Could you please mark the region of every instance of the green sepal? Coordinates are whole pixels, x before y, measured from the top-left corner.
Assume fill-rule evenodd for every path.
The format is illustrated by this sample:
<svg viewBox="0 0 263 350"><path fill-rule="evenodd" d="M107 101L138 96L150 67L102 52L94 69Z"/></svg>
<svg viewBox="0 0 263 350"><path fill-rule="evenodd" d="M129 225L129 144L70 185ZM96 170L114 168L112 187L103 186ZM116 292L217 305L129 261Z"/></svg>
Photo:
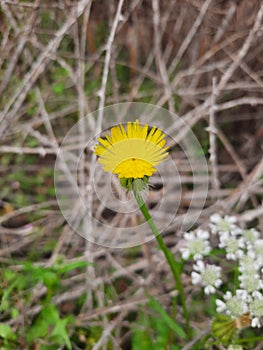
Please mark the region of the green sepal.
<svg viewBox="0 0 263 350"><path fill-rule="evenodd" d="M218 314L214 319L212 325L212 330L213 334L218 340L224 344L229 344L233 337L236 332L235 320L233 320L230 316L226 315Z"/></svg>
<svg viewBox="0 0 263 350"><path fill-rule="evenodd" d="M143 178L135 179L134 179L132 184L132 188L134 192L141 192L147 188L149 180L148 181L149 177L145 176Z"/></svg>
<svg viewBox="0 0 263 350"><path fill-rule="evenodd" d="M125 188L130 191L131 189L132 191L132 186L133 178L120 178L120 182L121 186Z"/></svg>
<svg viewBox="0 0 263 350"><path fill-rule="evenodd" d="M120 182L121 186L125 188L130 191L132 190L135 192L141 192L147 188L149 181L149 177L147 176L142 177L144 178L135 178L137 179L131 178L120 178Z"/></svg>

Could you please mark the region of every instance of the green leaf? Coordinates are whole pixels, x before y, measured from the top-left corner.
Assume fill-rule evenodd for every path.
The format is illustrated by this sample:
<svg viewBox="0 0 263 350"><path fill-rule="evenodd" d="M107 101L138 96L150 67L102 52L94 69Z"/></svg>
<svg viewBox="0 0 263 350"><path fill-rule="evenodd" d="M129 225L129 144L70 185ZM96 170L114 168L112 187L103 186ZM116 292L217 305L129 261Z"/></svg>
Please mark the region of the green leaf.
<svg viewBox="0 0 263 350"><path fill-rule="evenodd" d="M51 304L46 310L46 313L49 313L49 317L53 318L52 319L50 323L55 325L51 335L51 340L56 340L58 344L62 345L63 341L66 343L68 349L70 350L72 349L69 336L66 327L69 322L71 322L72 318L73 317L69 317L62 319L60 318L59 313L55 305Z"/></svg>
<svg viewBox="0 0 263 350"><path fill-rule="evenodd" d="M76 269L85 267L91 264L86 261L79 261L77 262L73 262L69 263L61 264L55 266L54 269L58 274L62 274L70 271Z"/></svg>
<svg viewBox="0 0 263 350"><path fill-rule="evenodd" d="M72 322L74 318L71 316L61 319L59 313L59 312L54 304L50 304L43 307L43 309L37 318L34 323L30 328L26 336L27 340L29 343L36 339L44 339L51 342L55 343L59 346L66 344L68 350L72 350L70 339L68 335L67 329L67 325ZM53 328L51 335L49 335L52 328Z"/></svg>
<svg viewBox="0 0 263 350"><path fill-rule="evenodd" d="M186 339L186 334L181 326L176 323L167 313L166 311L160 303L151 296L149 296L150 301L149 304L150 307L160 314L163 320L169 328L175 332L178 337L182 339Z"/></svg>
<svg viewBox="0 0 263 350"><path fill-rule="evenodd" d="M13 290L18 284L19 280L17 280L10 284L11 285L7 288L2 290L2 296L0 306L0 311L6 311L8 310L10 306L9 297L11 294Z"/></svg>
<svg viewBox="0 0 263 350"><path fill-rule="evenodd" d="M17 339L16 338L16 336L11 327L8 325L0 323L0 337L4 339L13 340Z"/></svg>
<svg viewBox="0 0 263 350"><path fill-rule="evenodd" d="M47 288L51 288L56 287L59 285L59 279L56 273L53 272L49 270L45 271L44 272L42 278L43 283Z"/></svg>
<svg viewBox="0 0 263 350"><path fill-rule="evenodd" d="M51 335L51 339L54 338L54 339L58 338L58 340L63 339L68 349L70 350L72 349L70 339L68 335L67 328L66 329L68 322L69 324L69 319L67 318L63 319L59 319L56 323L55 327Z"/></svg>
<svg viewBox="0 0 263 350"><path fill-rule="evenodd" d="M152 342L146 328L150 326L146 316L144 313L140 313L138 319L139 325L134 328L132 339L132 350L138 350L136 349L147 350L152 350Z"/></svg>
<svg viewBox="0 0 263 350"><path fill-rule="evenodd" d="M64 83L60 82L62 83L58 83L52 87L53 92L57 95L62 95L65 89L65 87Z"/></svg>
<svg viewBox="0 0 263 350"><path fill-rule="evenodd" d="M43 339L47 338L49 327L50 322L49 324L50 318L49 320L46 314L45 316L45 310L42 310L41 312L36 318L31 326L27 331L26 335L26 339L28 343L32 343L34 340L39 339ZM51 320L52 322L52 317Z"/></svg>

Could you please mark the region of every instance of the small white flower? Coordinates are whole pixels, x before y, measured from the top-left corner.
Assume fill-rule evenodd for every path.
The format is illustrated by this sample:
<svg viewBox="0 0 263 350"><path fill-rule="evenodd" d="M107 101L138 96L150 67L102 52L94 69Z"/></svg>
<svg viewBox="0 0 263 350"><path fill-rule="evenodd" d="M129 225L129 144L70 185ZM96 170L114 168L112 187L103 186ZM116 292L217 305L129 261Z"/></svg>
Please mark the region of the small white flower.
<svg viewBox="0 0 263 350"><path fill-rule="evenodd" d="M232 216L228 216L220 217L222 216L216 213L217 214L213 214L210 218L211 223L209 224L212 234L222 233L227 232L233 234L231 235L236 235L241 233L242 231L236 224L237 220L236 217Z"/></svg>
<svg viewBox="0 0 263 350"><path fill-rule="evenodd" d="M250 252L253 251L257 260L258 260L262 267L263 265L263 239L258 239L254 241L253 248L248 247L248 249Z"/></svg>
<svg viewBox="0 0 263 350"><path fill-rule="evenodd" d="M217 310L217 312L224 312L229 315L233 318L235 318L239 317L244 314L248 311L248 305L249 297L246 291L242 290L237 290L235 295L233 296L231 292L227 291L224 296L224 298L225 302L219 299L216 300Z"/></svg>
<svg viewBox="0 0 263 350"><path fill-rule="evenodd" d="M256 240L254 244L252 245L248 245L247 248L247 255L252 258L253 258L255 262L255 267L259 270L262 266L263 268L263 241L261 238L260 240Z"/></svg>
<svg viewBox="0 0 263 350"><path fill-rule="evenodd" d="M247 275L252 275L257 274L261 266L258 261L258 260L255 259L255 254L250 254L248 253L241 258L239 262L239 270L242 274Z"/></svg>
<svg viewBox="0 0 263 350"><path fill-rule="evenodd" d="M207 264L206 266L202 260L198 260L193 266L194 271L193 271L191 275L193 284L201 284L204 288L205 295L206 294L210 294L215 293L216 289L217 288L222 284L221 275L221 267L220 267L213 265L212 265Z"/></svg>
<svg viewBox="0 0 263 350"><path fill-rule="evenodd" d="M260 276L257 274L243 274L239 276L240 286L242 288L248 292L249 293L251 293L260 289L263 288L263 282L261 279L260 281Z"/></svg>
<svg viewBox="0 0 263 350"><path fill-rule="evenodd" d="M192 255L194 260L201 259L202 259L203 256L208 255L211 250L210 244L208 240L209 236L209 232L199 229L198 230L187 233L184 234L184 236L186 247L182 247L180 250L183 259L185 260L189 259Z"/></svg>
<svg viewBox="0 0 263 350"><path fill-rule="evenodd" d="M251 326L254 327L261 327L260 319L263 317L263 294L257 291L256 291L252 293L253 298L250 302L249 309L251 319L252 317Z"/></svg>
<svg viewBox="0 0 263 350"><path fill-rule="evenodd" d="M228 350L243 350L243 347L241 345L233 344L231 345L229 345L227 349Z"/></svg>
<svg viewBox="0 0 263 350"><path fill-rule="evenodd" d="M223 248L226 250L226 258L230 260L233 260L240 259L244 254L243 248L245 247L244 240L242 237L240 238L233 236L227 232L223 232L225 233L220 234L219 238L220 242L218 247Z"/></svg>
<svg viewBox="0 0 263 350"><path fill-rule="evenodd" d="M225 311L227 307L225 302L224 302L220 299L216 299L216 307L217 305L216 311L219 313L221 313Z"/></svg>
<svg viewBox="0 0 263 350"><path fill-rule="evenodd" d="M253 228L245 230L242 233L242 235L246 244L249 246L253 246L256 240L259 239L259 235L260 235L258 231Z"/></svg>

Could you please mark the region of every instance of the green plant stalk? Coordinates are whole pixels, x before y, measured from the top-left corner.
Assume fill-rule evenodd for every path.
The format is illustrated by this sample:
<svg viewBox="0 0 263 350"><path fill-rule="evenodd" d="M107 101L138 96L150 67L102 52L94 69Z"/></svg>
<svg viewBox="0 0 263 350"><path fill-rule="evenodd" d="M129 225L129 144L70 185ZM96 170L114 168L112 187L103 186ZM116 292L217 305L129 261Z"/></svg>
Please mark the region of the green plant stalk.
<svg viewBox="0 0 263 350"><path fill-rule="evenodd" d="M186 305L186 301L183 287L181 279L180 268L178 263L175 259L172 253L166 245L155 224L153 220L139 191L133 190L134 195L140 209L143 215L150 227L160 247L164 254L169 265L175 281L176 285L175 287L178 291L183 309L183 313L186 325L186 331L189 338L191 338L191 329L188 310Z"/></svg>

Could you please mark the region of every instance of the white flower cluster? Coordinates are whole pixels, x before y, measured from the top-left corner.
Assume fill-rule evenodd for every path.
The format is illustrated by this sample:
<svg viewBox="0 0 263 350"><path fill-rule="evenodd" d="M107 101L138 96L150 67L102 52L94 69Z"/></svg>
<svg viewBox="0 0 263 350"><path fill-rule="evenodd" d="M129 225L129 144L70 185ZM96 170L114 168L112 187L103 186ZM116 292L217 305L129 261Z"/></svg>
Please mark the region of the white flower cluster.
<svg viewBox="0 0 263 350"><path fill-rule="evenodd" d="M224 260L234 261L237 273L238 288L235 292L227 291L223 296L216 300L217 312L224 312L233 318L237 318L245 314L249 314L252 327L261 327L263 315L263 242L258 231L254 229L241 229L237 224L237 219L233 216L225 216L223 217L218 214L215 214L210 217L209 230L202 230L200 229L184 234L185 244L180 250L183 260L193 259L194 261L192 274L191 272L192 283L196 285L201 285L204 289L205 294L211 294L216 293L217 289L223 284L222 277L222 267L210 264L205 261L205 257L210 255L209 261L213 258L212 252L211 237L218 242L216 249L220 248L220 252L225 254Z"/></svg>
<svg viewBox="0 0 263 350"><path fill-rule="evenodd" d="M240 345L235 345L237 344L233 345L229 345L227 349L228 350L243 350L243 347Z"/></svg>

